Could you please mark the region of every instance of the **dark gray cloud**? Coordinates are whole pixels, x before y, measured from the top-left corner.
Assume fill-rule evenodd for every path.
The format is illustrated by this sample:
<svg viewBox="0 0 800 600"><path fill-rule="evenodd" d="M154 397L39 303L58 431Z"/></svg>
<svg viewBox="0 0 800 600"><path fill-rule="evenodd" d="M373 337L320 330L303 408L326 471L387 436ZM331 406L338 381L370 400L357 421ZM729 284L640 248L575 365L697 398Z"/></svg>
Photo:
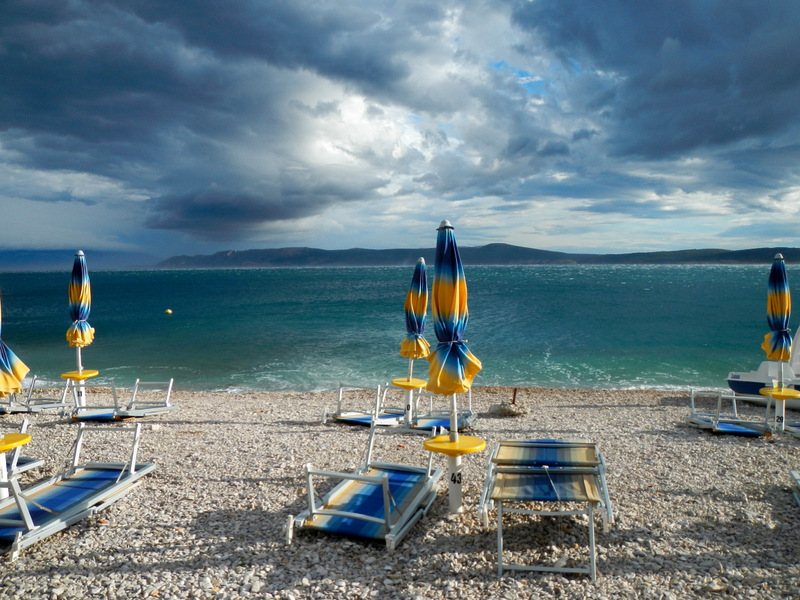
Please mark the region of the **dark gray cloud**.
<svg viewBox="0 0 800 600"><path fill-rule="evenodd" d="M707 2L683 0L625 1L588 3L577 0L539 0L515 4L514 21L519 27L535 33L559 59L564 67L587 81L588 94L571 97L582 109L600 116L608 129L610 151L616 154L661 158L688 153L704 148L724 147L745 140L769 141L776 135L796 133L800 118L800 39L797 35L800 13L796 4L779 0Z"/></svg>
<svg viewBox="0 0 800 600"><path fill-rule="evenodd" d="M398 220L465 216L483 229L480 238L560 249L578 238L591 249L629 239L632 246L657 243L653 232L640 229L640 220L695 221L710 245L723 246L716 238L734 235L736 244L747 245L746 228L773 217L777 206L785 217L800 210L797 164L800 93L799 9L793 2L673 0L590 2L575 0L516 0L431 2L264 0L169 2L153 0L5 1L0 8L0 175L8 182L0 194L26 220L44 203L59 208L44 216L41 240L9 239L6 244L46 244L67 213L77 215L112 248L159 244L187 253L222 241L252 245L300 244L311 234L318 245L398 246L412 243L398 228Z"/></svg>

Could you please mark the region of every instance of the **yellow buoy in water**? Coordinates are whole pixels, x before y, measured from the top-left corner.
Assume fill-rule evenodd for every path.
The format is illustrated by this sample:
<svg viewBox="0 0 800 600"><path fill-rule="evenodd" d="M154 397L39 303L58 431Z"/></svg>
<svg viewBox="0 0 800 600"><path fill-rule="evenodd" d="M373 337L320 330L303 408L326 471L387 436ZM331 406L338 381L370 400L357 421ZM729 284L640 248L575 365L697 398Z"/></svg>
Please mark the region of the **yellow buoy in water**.
<svg viewBox="0 0 800 600"><path fill-rule="evenodd" d="M172 314L172 310L170 309L166 309L165 312L165 314L170 315Z"/></svg>

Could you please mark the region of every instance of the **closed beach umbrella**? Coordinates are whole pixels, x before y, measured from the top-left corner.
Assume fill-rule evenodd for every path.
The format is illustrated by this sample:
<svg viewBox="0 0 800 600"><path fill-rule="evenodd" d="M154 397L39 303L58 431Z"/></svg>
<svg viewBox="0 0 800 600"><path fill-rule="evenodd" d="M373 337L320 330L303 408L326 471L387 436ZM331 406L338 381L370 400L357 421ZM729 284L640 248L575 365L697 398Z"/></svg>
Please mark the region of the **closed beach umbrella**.
<svg viewBox="0 0 800 600"><path fill-rule="evenodd" d="M83 251L79 250L75 256L68 292L70 317L73 322L65 334L70 346L76 348L77 370L80 374L83 370L81 355L81 348L89 345L93 342L95 330L88 323L91 306L91 289L86 261Z"/></svg>
<svg viewBox="0 0 800 600"><path fill-rule="evenodd" d="M467 287L462 264L452 226L448 221L443 220L438 230L431 301L434 329L438 342L434 350L428 357L429 365L428 390L437 395L452 395L450 436L456 441L458 437L456 395L470 389L475 376L482 368L481 362L469 350L463 339L468 320Z"/></svg>
<svg viewBox="0 0 800 600"><path fill-rule="evenodd" d="M11 350L0 338L0 398L14 392L19 392L21 388L21 382L30 370Z"/></svg>
<svg viewBox="0 0 800 600"><path fill-rule="evenodd" d="M792 341L789 325L791 310L791 299L784 258L781 254L776 254L769 275L767 305L767 320L770 332L764 336L764 341L761 347L765 350L768 360L789 361L791 357ZM779 384L783 386L783 380Z"/></svg>
<svg viewBox="0 0 800 600"><path fill-rule="evenodd" d="M406 380L398 379L392 381L393 385L406 389L408 393L405 411L405 423L407 427L413 426L414 418L414 391L425 386L426 381L413 378L413 364L415 359L427 357L430 351L430 345L424 337L428 299L427 274L424 258L420 257L417 261L409 290L406 296L404 307L406 324L406 335L400 345L400 354L409 359L407 376Z"/></svg>
<svg viewBox="0 0 800 600"><path fill-rule="evenodd" d="M791 299L784 259L781 254L776 254L770 272L768 281L767 320L770 332L764 336L764 340L761 347L766 353L768 360L779 360L779 380L777 384L777 389L771 388L762 392L770 391L777 404L775 409L777 425L779 430L784 431L785 399L795 394L795 390L784 390L783 362L791 360L792 340L789 325L791 310Z"/></svg>
<svg viewBox="0 0 800 600"><path fill-rule="evenodd" d="M401 343L400 354L409 359L409 369L408 380L412 378L413 359L426 358L430 351L430 345L424 337L428 299L427 274L424 258L420 258L416 264L410 288L406 296L404 307L405 311L406 329L407 334Z"/></svg>

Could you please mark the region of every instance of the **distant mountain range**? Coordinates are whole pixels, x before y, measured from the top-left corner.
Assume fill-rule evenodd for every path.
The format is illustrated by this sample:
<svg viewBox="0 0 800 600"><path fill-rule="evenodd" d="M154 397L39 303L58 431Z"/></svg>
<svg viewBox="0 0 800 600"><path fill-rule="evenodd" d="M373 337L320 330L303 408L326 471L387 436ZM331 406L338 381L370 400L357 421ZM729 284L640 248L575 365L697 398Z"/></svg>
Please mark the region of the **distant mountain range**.
<svg viewBox="0 0 800 600"><path fill-rule="evenodd" d="M782 253L788 264L800 262L800 248L761 248L742 250L703 249L619 254L575 254L540 250L498 243L477 247L460 247L462 262L469 265L551 265L668 264L770 264L776 253ZM356 248L345 250L327 250L305 247L237 251L223 251L211 255L175 256L156 264L157 268L206 268L360 266L397 266L412 265L422 256L428 264L433 264L435 252L434 248L420 249L398 249L376 250Z"/></svg>

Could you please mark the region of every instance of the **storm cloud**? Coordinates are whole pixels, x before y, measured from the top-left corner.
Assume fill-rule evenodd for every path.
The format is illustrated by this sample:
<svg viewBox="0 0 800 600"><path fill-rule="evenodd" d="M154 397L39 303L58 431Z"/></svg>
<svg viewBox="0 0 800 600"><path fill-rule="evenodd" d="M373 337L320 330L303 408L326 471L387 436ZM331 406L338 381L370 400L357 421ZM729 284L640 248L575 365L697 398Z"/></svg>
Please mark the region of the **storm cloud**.
<svg viewBox="0 0 800 600"><path fill-rule="evenodd" d="M100 249L137 251L158 248L163 255L290 245L314 245L326 248L431 246L439 219L453 220L463 244L497 241L557 250L626 251L708 246L732 248L795 243L790 228L769 228L769 224L797 219L800 106L800 9L785 1L615 1L598 3L564 0L424 3L236 0L213 2L7 0L0 9L0 197L12 219L39 222L36 234L3 236L7 249L70 247L78 234Z"/></svg>

